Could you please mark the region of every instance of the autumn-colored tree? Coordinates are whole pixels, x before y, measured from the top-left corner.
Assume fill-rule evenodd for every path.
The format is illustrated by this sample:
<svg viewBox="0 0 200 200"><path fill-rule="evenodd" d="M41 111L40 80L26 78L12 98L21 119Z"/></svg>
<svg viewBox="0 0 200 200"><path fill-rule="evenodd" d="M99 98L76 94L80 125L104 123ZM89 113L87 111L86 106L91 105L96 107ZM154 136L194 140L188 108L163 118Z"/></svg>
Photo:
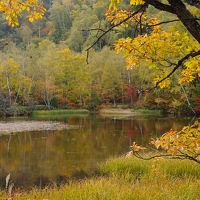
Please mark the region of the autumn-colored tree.
<svg viewBox="0 0 200 200"><path fill-rule="evenodd" d="M60 96L62 93L62 97L65 98L65 104L66 102L70 105L72 103L78 106L83 106L84 108L89 100L90 94L91 77L90 76L90 67L86 65L85 60L83 56L79 54L75 55L73 53L70 49L67 48L63 50L58 52L58 57L57 55L55 67L57 67L56 78L55 86L56 88L56 95Z"/></svg>
<svg viewBox="0 0 200 200"><path fill-rule="evenodd" d="M200 85L199 83L196 87L194 93L195 91L193 102L194 106L194 110L198 113L200 113Z"/></svg>
<svg viewBox="0 0 200 200"><path fill-rule="evenodd" d="M92 45L86 50L87 52L105 35L113 29L120 26L128 26L131 24L140 30L140 35L132 38L120 38L115 46L118 54L121 50L128 63L127 70L132 69L137 67L141 67L141 62L147 64L154 74L154 81L155 87L161 87L159 88L169 87L172 83L171 75L176 75L178 78L178 84L189 83L200 77L200 25L196 16L194 16L186 6L182 0L167 0L168 4L162 1L152 0L131 0L129 4L136 6L134 11L130 10L117 10L120 1L116 0L111 0L111 9L113 6L113 9L108 10L106 14L112 25L109 29L104 31ZM155 157L169 157L181 159L189 159L194 161L200 163L199 158L200 155L199 150L200 143L199 138L200 134L198 120L194 125L185 127L179 132L170 130L170 132L165 134L156 140L152 142L157 148L160 147L167 152L167 154L154 156L146 159L151 159ZM165 22L160 22L159 20L146 15L146 10L148 6L152 6L155 8L175 15L177 19ZM164 31L161 26L161 24L174 22L175 21L181 21L184 26L188 31L188 33L179 32L174 29L169 29L168 31ZM131 151L136 156L145 159L137 152L143 148L134 143ZM200 5L198 1L193 1L187 0L186 3L196 7L199 9ZM148 91L152 90L154 88L149 88ZM144 27L146 31L143 31Z"/></svg>
<svg viewBox="0 0 200 200"><path fill-rule="evenodd" d="M19 21L18 17L21 17L24 11L25 12L26 12L27 17L30 22L33 22L34 19L38 20L39 19L43 17L44 13L46 10L43 5L44 4L40 4L38 0L24 0L26 1L20 0L1 0L0 3L0 13L3 14L1 13L5 14L7 20L9 25L16 26L20 25L19 24Z"/></svg>

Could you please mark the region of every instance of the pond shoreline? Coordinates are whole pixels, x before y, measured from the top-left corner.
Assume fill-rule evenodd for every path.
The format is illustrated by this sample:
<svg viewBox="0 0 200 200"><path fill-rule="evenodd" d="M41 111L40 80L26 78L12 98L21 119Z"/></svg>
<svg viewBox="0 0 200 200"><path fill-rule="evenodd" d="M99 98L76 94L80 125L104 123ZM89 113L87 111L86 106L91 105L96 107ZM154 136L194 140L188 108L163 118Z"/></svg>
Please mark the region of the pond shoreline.
<svg viewBox="0 0 200 200"><path fill-rule="evenodd" d="M167 110L163 110L151 109L153 110L147 109L137 109L129 107L126 105L119 105L115 107L109 106L103 106L96 109L98 110L90 110L83 108L78 108L76 109L65 106L60 107L56 108L57 107L51 107L49 108L43 105L36 105L31 107L29 106L22 106L16 105L18 106L12 106L3 111L1 109L0 113L0 117L4 117L5 118L10 117L23 116L44 115L53 115L58 114L56 115L73 114L91 114L93 113L97 114L97 113L102 114L106 114L127 115L159 115L168 114L176 116L193 116L193 112L186 112L188 113L183 112L177 113L168 112Z"/></svg>
<svg viewBox="0 0 200 200"><path fill-rule="evenodd" d="M90 111L86 109L62 109L44 110L31 110L27 109L27 107L20 106L20 110L15 111L11 112L7 112L3 115L1 116L6 118L10 117L37 116L56 115L66 115L91 114L93 113L98 114L107 114L126 115L150 115L163 115L165 111L161 110L155 110L141 109L135 110L137 109L128 108L124 109L118 108L104 108L97 111Z"/></svg>

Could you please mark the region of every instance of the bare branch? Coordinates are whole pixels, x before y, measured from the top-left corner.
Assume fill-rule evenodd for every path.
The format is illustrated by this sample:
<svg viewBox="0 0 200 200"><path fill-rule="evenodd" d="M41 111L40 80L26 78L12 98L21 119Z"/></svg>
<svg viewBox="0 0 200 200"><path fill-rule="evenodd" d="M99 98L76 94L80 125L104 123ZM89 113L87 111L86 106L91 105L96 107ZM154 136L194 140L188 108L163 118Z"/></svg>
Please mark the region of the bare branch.
<svg viewBox="0 0 200 200"><path fill-rule="evenodd" d="M88 31L86 32L93 31L99 31L106 32L106 31L100 28L93 28L89 29L83 29L80 31Z"/></svg>
<svg viewBox="0 0 200 200"><path fill-rule="evenodd" d="M175 156L174 156L171 154L162 154L146 157L145 157L139 154L138 152L134 151L133 152L134 156L136 156L138 158L145 160L152 160L152 159L164 157L168 159L183 159L181 160L186 159L188 159L185 155L179 154Z"/></svg>
<svg viewBox="0 0 200 200"><path fill-rule="evenodd" d="M142 12L142 15L141 13L139 21L140 27L140 34L142 34L142 17L145 11L145 8Z"/></svg>
<svg viewBox="0 0 200 200"><path fill-rule="evenodd" d="M198 8L200 8L200 1L198 0L184 0L185 2L192 6L194 6Z"/></svg>
<svg viewBox="0 0 200 200"><path fill-rule="evenodd" d="M120 22L116 24L111 26L108 30L104 31L92 45L86 49L87 55L87 60L86 60L88 64L88 58L89 50L97 44L101 39L103 37L108 33L114 28L118 26L119 26L127 21L131 18L133 17L145 8L146 8L147 5L145 4L141 6L141 8L136 11Z"/></svg>
<svg viewBox="0 0 200 200"><path fill-rule="evenodd" d="M183 62L191 57L195 57L199 55L200 55L200 49L199 51L190 53L191 54L188 54L185 56L180 60L178 62L172 71L164 78L157 82L155 87L153 88L155 88L162 82L170 77L183 63Z"/></svg>
<svg viewBox="0 0 200 200"><path fill-rule="evenodd" d="M196 156L193 157L186 154L181 154L183 153L175 155L169 154L161 154L152 156L146 157L143 156L136 151L133 151L133 155L138 158L140 159L147 160L151 160L157 158L163 158L172 159L176 159L183 160L188 159L198 163L199 164L200 164L200 160L197 159Z"/></svg>
<svg viewBox="0 0 200 200"><path fill-rule="evenodd" d="M176 14L176 13L173 7L169 5L165 4L162 3L156 0L145 0L146 3L151 5L156 8L160 10L169 12L175 14Z"/></svg>
<svg viewBox="0 0 200 200"><path fill-rule="evenodd" d="M180 21L180 19L174 19L176 20L172 20L161 22L156 24L150 25L147 26L152 27L164 24L175 22ZM195 20L200 20L200 18L195 18ZM192 20L190 19L184 19L187 20Z"/></svg>
<svg viewBox="0 0 200 200"><path fill-rule="evenodd" d="M140 93L149 92L154 89L158 87L159 84L173 75L179 67L181 67L184 62L185 61L191 57L195 57L199 55L200 55L200 49L199 51L190 53L183 57L183 58L179 60L177 64L175 63L173 63L165 59L165 61L169 63L171 65L169 66L175 65L175 66L171 72L165 77L159 81L158 81L154 87L147 89L143 90L139 90Z"/></svg>

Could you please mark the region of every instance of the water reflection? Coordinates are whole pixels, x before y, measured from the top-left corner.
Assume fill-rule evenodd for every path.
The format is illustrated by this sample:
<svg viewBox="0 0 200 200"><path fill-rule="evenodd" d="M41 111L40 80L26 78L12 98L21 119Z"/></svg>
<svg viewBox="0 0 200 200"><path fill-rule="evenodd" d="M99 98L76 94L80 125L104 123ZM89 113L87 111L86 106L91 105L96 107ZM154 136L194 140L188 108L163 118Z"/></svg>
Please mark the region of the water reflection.
<svg viewBox="0 0 200 200"><path fill-rule="evenodd" d="M78 177L82 178L90 175L92 170L97 166L97 163L103 161L109 157L119 155L128 151L130 145L135 141L139 144L145 145L148 144L150 138L158 136L165 132L171 128L175 129L179 129L184 125L188 123L188 119L178 119L166 117L117 117L112 116L108 117L97 115L88 115L83 116L67 116L48 118L47 116L46 120L56 120L65 122L72 125L79 125L80 128L75 130L28 132L5 136L0 136L0 186L4 188L6 175L10 172L15 186L26 187L33 185L37 185L42 187L50 183L63 183L68 181L70 177L78 178ZM41 119L33 119L35 120L42 120Z"/></svg>

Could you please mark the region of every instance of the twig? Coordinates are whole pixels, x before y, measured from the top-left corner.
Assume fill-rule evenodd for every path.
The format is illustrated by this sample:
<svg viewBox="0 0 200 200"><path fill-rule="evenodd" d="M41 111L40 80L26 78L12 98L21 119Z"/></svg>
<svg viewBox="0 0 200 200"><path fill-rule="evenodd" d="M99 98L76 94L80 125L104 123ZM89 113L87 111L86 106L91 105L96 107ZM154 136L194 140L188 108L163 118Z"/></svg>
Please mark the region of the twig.
<svg viewBox="0 0 200 200"><path fill-rule="evenodd" d="M156 24L158 24L148 25L149 27L154 27L154 26L162 25L162 24L172 23L172 22L177 22L177 21L180 21L180 19L170 20L169 21L164 21ZM195 20L200 20L200 18L195 18ZM184 20L191 20L191 19L184 19ZM193 20L193 19L192 20Z"/></svg>
<svg viewBox="0 0 200 200"><path fill-rule="evenodd" d="M100 41L100 39L108 33L114 28L118 26L119 26L124 23L137 14L145 8L147 4L143 4L145 5L142 5L140 9L139 9L135 12L130 15L126 18L120 22L114 25L113 25L107 30L103 32L91 46L86 49L87 54L87 58L86 60L87 64L89 63L88 60L89 54L89 50Z"/></svg>
<svg viewBox="0 0 200 200"><path fill-rule="evenodd" d="M99 31L106 32L106 31L100 28L93 28L89 29L83 29L80 31L89 31L87 32L92 31Z"/></svg>
<svg viewBox="0 0 200 200"><path fill-rule="evenodd" d="M199 51L190 53L191 54L188 54L185 56L180 60L178 62L174 68L167 76L156 83L156 87L162 82L171 76L183 63L183 62L191 57L195 57L199 55L200 55L200 49Z"/></svg>
<svg viewBox="0 0 200 200"><path fill-rule="evenodd" d="M175 63L171 63L172 65L176 65L175 66L171 72L166 76L162 79L159 81L155 83L157 84L153 87L145 90L139 91L142 92L148 92L158 87L158 85L162 82L167 79L174 74L179 67L183 64L183 62L191 57L192 57L192 58L197 56L200 55L200 49L199 51L190 53L185 56L181 59L179 60L177 64Z"/></svg>
<svg viewBox="0 0 200 200"><path fill-rule="evenodd" d="M149 157L145 157L141 156L138 152L134 151L133 150L134 155L138 158L145 160L151 160L155 158L159 158L164 157L170 159L179 159L183 160L184 159L189 159L184 155L180 155L182 154L174 156L173 156L170 154L162 154Z"/></svg>

